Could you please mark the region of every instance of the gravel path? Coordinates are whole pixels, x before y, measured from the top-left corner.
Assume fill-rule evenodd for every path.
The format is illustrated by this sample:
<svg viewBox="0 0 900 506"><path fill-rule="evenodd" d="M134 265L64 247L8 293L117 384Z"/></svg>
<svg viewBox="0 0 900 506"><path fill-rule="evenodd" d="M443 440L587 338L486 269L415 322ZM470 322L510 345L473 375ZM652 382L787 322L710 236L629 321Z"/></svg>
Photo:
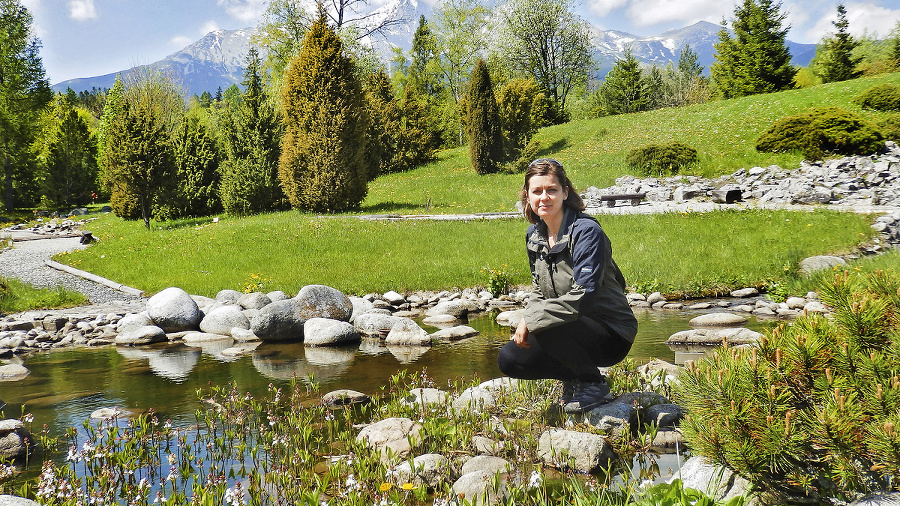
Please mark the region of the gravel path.
<svg viewBox="0 0 900 506"><path fill-rule="evenodd" d="M117 301L136 300L137 297L47 266L43 262L56 254L66 251L71 251L84 248L78 237L73 238L49 238L14 242L12 248L0 253L0 276L18 279L37 287L52 288L59 286L82 293L94 304L104 304Z"/></svg>

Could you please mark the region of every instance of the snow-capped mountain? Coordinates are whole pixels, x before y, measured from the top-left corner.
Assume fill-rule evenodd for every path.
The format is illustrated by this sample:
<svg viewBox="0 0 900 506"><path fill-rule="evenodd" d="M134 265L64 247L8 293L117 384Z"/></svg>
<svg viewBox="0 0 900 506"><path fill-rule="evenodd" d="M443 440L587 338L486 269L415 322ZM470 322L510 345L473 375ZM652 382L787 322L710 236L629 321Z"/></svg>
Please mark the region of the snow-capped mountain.
<svg viewBox="0 0 900 506"><path fill-rule="evenodd" d="M249 28L237 30L220 30L211 32L193 44L149 66L174 77L183 87L188 96L206 91L213 93L220 87L224 90L232 84L241 82L246 57L254 30ZM616 61L624 57L626 49L630 47L634 56L644 63L664 66L670 61L677 64L683 47L688 44L698 56L698 62L708 75L710 65L714 62L715 46L721 26L706 22L699 22L684 28L672 30L654 36L640 37L620 31L593 29L592 40L595 46L594 60L597 65L596 78L603 79ZM386 62L390 60L394 46L409 50L421 16L431 19L432 7L422 0L394 0L374 11L360 23L362 29L377 25L386 19L400 19L382 34L374 34L363 40L371 45ZM69 80L54 85L52 89L62 91L69 87L77 92L94 88L110 88L114 82L116 74L126 75L136 69L129 69L101 76ZM815 45L788 42L794 65L806 66L815 53ZM352 13L358 19L361 13Z"/></svg>

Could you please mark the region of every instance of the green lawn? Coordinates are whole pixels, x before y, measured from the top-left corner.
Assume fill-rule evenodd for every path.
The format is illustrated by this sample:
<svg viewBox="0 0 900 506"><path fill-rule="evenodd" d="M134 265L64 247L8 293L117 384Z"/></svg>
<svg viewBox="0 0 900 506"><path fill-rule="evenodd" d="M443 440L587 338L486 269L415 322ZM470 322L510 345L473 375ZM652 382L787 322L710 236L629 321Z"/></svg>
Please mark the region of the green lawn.
<svg viewBox="0 0 900 506"><path fill-rule="evenodd" d="M653 143L676 141L687 143L699 151L701 162L692 173L708 177L729 174L742 167L779 165L785 168L796 168L802 159L799 154L757 153L754 147L757 137L778 119L819 106L839 106L876 122L888 114L862 110L851 101L871 86L887 83L900 85L900 72L795 90L640 113L577 121L542 129L536 136L542 147L540 155L558 158L566 167L570 177L580 191L589 186L603 187L612 185L617 177L632 173L623 160L630 149ZM363 212L412 214L511 211L516 200L516 193L522 184L522 176L498 174L479 176L470 169L467 147L441 152L439 160L412 171L382 176L370 183L368 196L363 204Z"/></svg>

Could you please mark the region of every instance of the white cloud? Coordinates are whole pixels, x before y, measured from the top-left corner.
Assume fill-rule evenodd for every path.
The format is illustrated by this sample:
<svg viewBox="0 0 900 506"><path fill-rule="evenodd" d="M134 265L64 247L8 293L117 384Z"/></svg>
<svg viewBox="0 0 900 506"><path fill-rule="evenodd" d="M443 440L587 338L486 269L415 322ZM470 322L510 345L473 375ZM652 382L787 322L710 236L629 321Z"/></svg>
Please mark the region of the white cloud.
<svg viewBox="0 0 900 506"><path fill-rule="evenodd" d="M195 40L189 37L181 35L178 35L171 38L169 42L169 45L175 48L180 49L184 48L194 42Z"/></svg>
<svg viewBox="0 0 900 506"><path fill-rule="evenodd" d="M228 15L243 22L253 22L259 19L265 11L268 4L268 0L217 0L217 5L222 6Z"/></svg>
<svg viewBox="0 0 900 506"><path fill-rule="evenodd" d="M628 0L588 0L587 5L589 11L593 14L601 17L606 16L612 12L628 4Z"/></svg>
<svg viewBox="0 0 900 506"><path fill-rule="evenodd" d="M850 33L857 37L865 34L882 38L888 36L900 20L900 9L890 9L875 2L864 2L860 3L845 3L846 13ZM837 19L836 6L815 19L815 23L806 30L804 35L813 42L817 42L836 31L832 22Z"/></svg>
<svg viewBox="0 0 900 506"><path fill-rule="evenodd" d="M97 12L94 4L94 0L69 0L68 4L69 10L69 17L77 21L83 21L97 18Z"/></svg>
<svg viewBox="0 0 900 506"><path fill-rule="evenodd" d="M694 0L690 1L678 0L640 0L635 2L629 2L629 6L626 12L629 19L637 26L651 26L661 23L676 21L682 21L686 25L692 24L699 21L706 21L714 23L720 22L722 18L733 12L733 8L720 0Z"/></svg>
<svg viewBox="0 0 900 506"><path fill-rule="evenodd" d="M211 32L216 31L220 29L218 25L215 21L211 20L203 24L200 28L200 33L205 35Z"/></svg>

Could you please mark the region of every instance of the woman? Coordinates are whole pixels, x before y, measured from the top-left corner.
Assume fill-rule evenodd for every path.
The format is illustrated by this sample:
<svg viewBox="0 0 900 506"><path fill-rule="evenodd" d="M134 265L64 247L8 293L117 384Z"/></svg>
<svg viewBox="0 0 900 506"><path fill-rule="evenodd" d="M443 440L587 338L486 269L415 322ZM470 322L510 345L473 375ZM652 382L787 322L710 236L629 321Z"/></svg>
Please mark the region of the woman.
<svg viewBox="0 0 900 506"><path fill-rule="evenodd" d="M637 331L637 322L625 296L625 280L613 259L610 241L595 219L584 213L585 206L559 162L551 159L537 159L526 170L524 185L520 193L525 218L532 223L526 234L526 246L533 278L533 290L526 303L524 313L511 339L501 350L498 357L498 367L507 376L525 379L555 378L563 382L562 404L566 413L583 413L610 400L610 388L598 367L607 367L622 361L629 351Z"/></svg>

